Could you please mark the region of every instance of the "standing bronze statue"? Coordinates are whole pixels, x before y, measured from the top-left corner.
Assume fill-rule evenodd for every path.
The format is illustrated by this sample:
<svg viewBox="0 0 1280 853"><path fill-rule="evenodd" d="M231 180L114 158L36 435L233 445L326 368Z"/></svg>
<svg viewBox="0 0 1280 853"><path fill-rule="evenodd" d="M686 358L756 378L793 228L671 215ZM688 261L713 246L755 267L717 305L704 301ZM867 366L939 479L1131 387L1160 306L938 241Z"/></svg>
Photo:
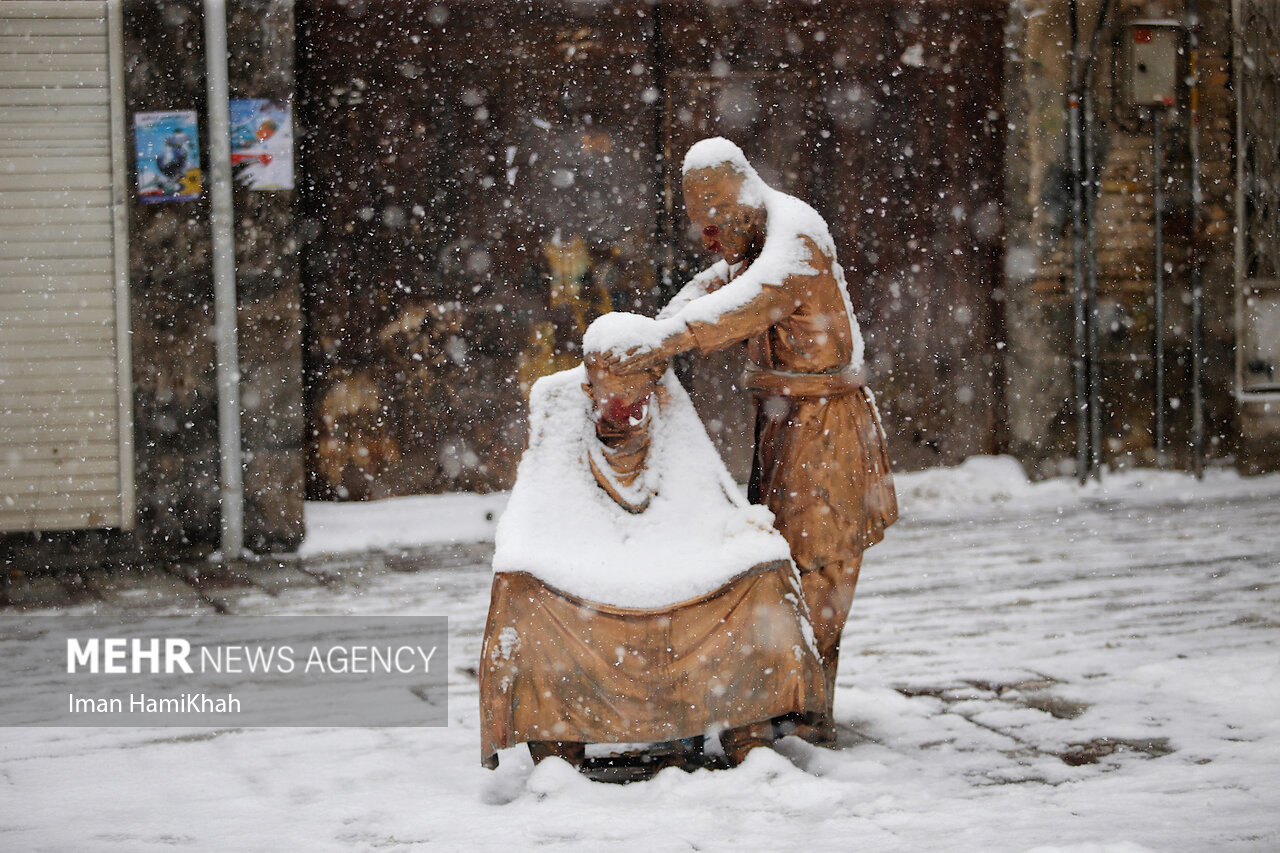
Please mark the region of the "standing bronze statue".
<svg viewBox="0 0 1280 853"><path fill-rule="evenodd" d="M683 164L683 194L690 219L701 232L702 246L722 259L692 279L660 313L661 339L613 357L607 367L619 373L648 371L685 351L712 352L745 340L750 364L743 380L756 405L756 444L749 499L769 507L798 567L827 686L827 719L798 733L818 743L832 740L831 706L841 635L851 605L864 549L881 540L898 513L883 431L872 396L863 379L863 343L827 224L808 204L767 186L734 143L717 138L700 141L691 148Z"/></svg>

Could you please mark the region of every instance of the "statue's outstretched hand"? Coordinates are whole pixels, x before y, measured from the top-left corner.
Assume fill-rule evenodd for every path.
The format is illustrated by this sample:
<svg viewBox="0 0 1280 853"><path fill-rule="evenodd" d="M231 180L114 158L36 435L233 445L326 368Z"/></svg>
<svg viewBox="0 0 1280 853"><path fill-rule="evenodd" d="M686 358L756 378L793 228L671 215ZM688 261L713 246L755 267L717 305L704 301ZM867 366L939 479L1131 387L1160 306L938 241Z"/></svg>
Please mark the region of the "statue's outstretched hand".
<svg viewBox="0 0 1280 853"><path fill-rule="evenodd" d="M678 324L667 321L658 321L669 326L669 330L656 346L651 344L635 346L622 352L614 350L603 355L603 364L607 370L620 375L625 375L648 371L665 365L672 357L693 347L694 343L692 336L682 322Z"/></svg>
<svg viewBox="0 0 1280 853"><path fill-rule="evenodd" d="M603 360L605 369L619 375L628 375L648 371L665 362L670 357L660 349L654 349L637 346L623 353L611 352L604 356Z"/></svg>

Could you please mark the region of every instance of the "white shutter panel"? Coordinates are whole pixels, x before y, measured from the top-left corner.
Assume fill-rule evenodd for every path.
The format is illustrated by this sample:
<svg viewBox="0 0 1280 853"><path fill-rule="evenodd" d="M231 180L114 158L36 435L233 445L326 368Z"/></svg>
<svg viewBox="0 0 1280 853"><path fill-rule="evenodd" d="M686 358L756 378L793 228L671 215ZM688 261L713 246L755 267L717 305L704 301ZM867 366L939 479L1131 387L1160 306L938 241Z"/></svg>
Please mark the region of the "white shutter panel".
<svg viewBox="0 0 1280 853"><path fill-rule="evenodd" d="M0 0L0 532L132 526L134 507L125 227L124 129L118 4L77 0Z"/></svg>

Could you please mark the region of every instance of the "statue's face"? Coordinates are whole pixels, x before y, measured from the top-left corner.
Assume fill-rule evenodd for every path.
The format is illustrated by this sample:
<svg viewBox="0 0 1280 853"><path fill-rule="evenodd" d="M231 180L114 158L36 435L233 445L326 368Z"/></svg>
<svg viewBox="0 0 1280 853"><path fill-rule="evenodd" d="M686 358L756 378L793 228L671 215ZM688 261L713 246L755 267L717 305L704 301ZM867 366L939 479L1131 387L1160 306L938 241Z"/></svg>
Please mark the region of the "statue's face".
<svg viewBox="0 0 1280 853"><path fill-rule="evenodd" d="M618 374L604 369L599 358L589 354L585 361L589 383L588 390L594 402L594 412L597 419L616 427L626 427L643 416L645 405L655 389L665 368L628 374Z"/></svg>
<svg viewBox="0 0 1280 853"><path fill-rule="evenodd" d="M760 210L737 200L743 178L728 166L694 170L684 175L683 192L686 208L691 221L700 232L703 247L706 251L718 254L731 264L739 263L753 253L763 241Z"/></svg>

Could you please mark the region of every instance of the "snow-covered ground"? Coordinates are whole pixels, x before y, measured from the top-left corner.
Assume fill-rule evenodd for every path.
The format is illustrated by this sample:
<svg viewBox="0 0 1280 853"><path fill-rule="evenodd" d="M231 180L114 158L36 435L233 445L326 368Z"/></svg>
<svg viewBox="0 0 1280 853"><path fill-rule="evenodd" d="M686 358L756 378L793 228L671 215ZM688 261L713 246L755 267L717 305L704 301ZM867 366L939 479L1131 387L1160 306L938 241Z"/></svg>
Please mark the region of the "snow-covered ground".
<svg viewBox="0 0 1280 853"><path fill-rule="evenodd" d="M830 752L789 739L776 751L758 750L732 772L665 770L651 781L624 786L592 783L555 760L533 768L522 748L506 752L497 772L480 769L476 681L467 670L477 658L489 591L487 566L379 575L345 591L320 588L240 599L236 616L117 609L103 604L58 611L0 613L0 655L40 630L101 632L122 620L151 622L158 632L188 619L265 620L273 614L365 612L444 614L450 618L450 726L438 729L6 729L0 732L0 851L246 851L615 849L680 850L1217 851L1280 848L1280 476L1246 479L1215 471L1202 484L1178 473L1134 472L1082 489L1064 480L1030 485L1008 459L976 459L957 469L901 477L904 518L868 556L844 647L836 704L844 747ZM502 496L452 496L309 508L309 554L483 538L502 508Z"/></svg>

